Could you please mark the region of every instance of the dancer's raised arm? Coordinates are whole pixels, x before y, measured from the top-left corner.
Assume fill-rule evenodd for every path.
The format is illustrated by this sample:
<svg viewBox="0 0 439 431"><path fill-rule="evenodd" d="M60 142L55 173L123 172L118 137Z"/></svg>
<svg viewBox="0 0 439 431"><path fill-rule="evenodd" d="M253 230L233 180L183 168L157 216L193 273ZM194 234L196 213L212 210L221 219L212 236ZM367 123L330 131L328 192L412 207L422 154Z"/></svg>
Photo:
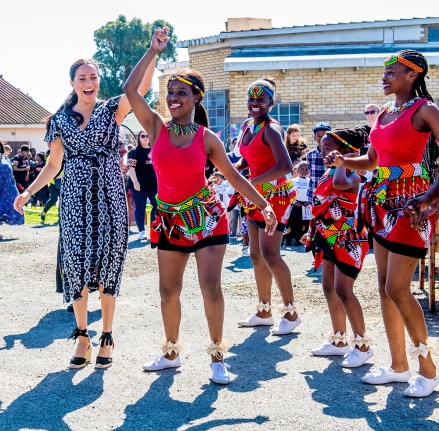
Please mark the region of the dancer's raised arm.
<svg viewBox="0 0 439 431"><path fill-rule="evenodd" d="M155 30L150 46L133 70L125 83L123 88L127 98L138 120L145 130L149 133L151 146L155 143L157 136L156 131L159 131L163 123L163 119L159 114L152 110L144 98L141 89L143 76L150 75L152 79L156 57L159 52L166 48L169 39L168 35L169 29L165 27Z"/></svg>

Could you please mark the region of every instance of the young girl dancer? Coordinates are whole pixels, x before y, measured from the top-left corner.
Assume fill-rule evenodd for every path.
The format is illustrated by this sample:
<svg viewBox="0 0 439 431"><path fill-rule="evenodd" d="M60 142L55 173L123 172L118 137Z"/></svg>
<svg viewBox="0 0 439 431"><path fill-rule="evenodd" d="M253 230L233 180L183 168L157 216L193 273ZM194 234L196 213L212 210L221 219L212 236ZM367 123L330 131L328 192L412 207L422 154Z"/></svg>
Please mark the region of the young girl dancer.
<svg viewBox="0 0 439 431"><path fill-rule="evenodd" d="M205 175L206 163L208 156L234 187L261 209L267 233L272 235L277 225L275 216L270 206L244 178L233 168L222 143L215 134L208 129L207 114L201 102L204 96L204 84L200 73L190 69L181 70L168 79L167 105L172 117L168 123L156 112L152 110L138 90L141 80L158 52L166 48L168 28L156 30L151 46L134 69L125 85L125 91L137 118L149 135L152 149L152 160L158 179L157 215L151 226L151 244L158 249L161 304L166 340L161 357L144 365L144 370L153 371L180 366L180 356L179 329L181 317L180 293L182 289L183 274L191 252L195 252L200 287L202 292L211 341L208 342L207 352L211 358L212 380L220 384L228 384L231 379L223 360L227 348L222 336L224 313L224 302L221 286L221 269L229 232L225 208L213 189L207 186Z"/></svg>
<svg viewBox="0 0 439 431"><path fill-rule="evenodd" d="M278 326L271 331L275 335L282 335L291 333L301 322L294 304L290 270L281 256L280 252L283 233L291 211L291 205L295 199L296 194L293 188L293 182L285 176L292 171L292 164L282 137L283 133L282 127L268 115L274 103L275 91L275 82L270 78L263 78L252 83L248 89L247 107L251 117L244 125L239 149L243 158L235 166L240 170L250 167L251 182L257 189L272 205L279 223L274 236L268 236L264 231L265 223L260 214L255 207L247 206L246 210L250 243L250 256L253 264L259 299L256 313L244 320L240 321L239 325L249 327L261 325L272 326L274 323L272 315L271 294L271 286L274 277L279 288L282 297L283 303L280 309L282 316Z"/></svg>
<svg viewBox="0 0 439 431"><path fill-rule="evenodd" d="M337 151L326 157L328 164L360 170L373 170L378 164L378 176L372 187L365 191L364 214L373 234L382 312L392 358L391 367L383 367L364 376L363 381L369 384L382 384L392 382L411 382L404 394L410 397L422 397L430 395L439 384L439 380L431 354L433 347L429 341L422 309L410 290L410 284L419 259L425 256L435 221L432 215L424 221L419 232L412 226L410 218L404 210L404 205L408 199L424 193L429 187L429 177L421 162L431 131L439 137L439 110L427 90L425 81L428 65L423 55L413 50L402 50L385 60L382 82L384 95L394 94L396 99L383 108L370 133L371 144L367 155L354 159L346 158ZM411 378L405 348L405 328L412 341L411 357L419 360L419 375Z"/></svg>
<svg viewBox="0 0 439 431"><path fill-rule="evenodd" d="M354 171L349 171L342 167L328 169L319 182L313 196L313 232L312 236L316 246L315 264L316 270L322 261L323 269L323 290L327 301L333 328L333 332L322 346L311 351L316 356L346 355L341 366L350 368L362 366L373 354L370 344L370 339L365 332L365 325L361 306L353 291L354 282L360 271L368 249L367 232L365 228L358 232L357 211L356 213L360 176ZM323 159L332 151L337 151L341 154L358 153L364 141L365 130L359 128L354 130L346 129L337 129L327 132L321 142L321 152ZM350 342L353 348L350 349L346 332L346 315L350 322L353 332Z"/></svg>

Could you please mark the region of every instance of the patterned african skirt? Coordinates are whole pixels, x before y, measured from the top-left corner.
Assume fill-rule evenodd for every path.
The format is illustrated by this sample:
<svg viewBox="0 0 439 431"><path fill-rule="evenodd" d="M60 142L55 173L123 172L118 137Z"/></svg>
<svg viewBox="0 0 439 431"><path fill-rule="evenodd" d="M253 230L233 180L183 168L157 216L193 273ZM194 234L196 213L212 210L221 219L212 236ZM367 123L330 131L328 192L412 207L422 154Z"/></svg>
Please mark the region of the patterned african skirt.
<svg viewBox="0 0 439 431"><path fill-rule="evenodd" d="M284 232L287 223L292 209L292 205L296 199L296 193L293 182L285 177L255 186L258 191L271 205L276 216L278 223L276 230L279 231ZM266 225L262 214L258 208L240 195L238 197L240 205L244 210L248 222L250 222L262 229L265 229Z"/></svg>
<svg viewBox="0 0 439 431"><path fill-rule="evenodd" d="M369 248L366 228L359 228L356 210L357 206L357 194L334 188L333 183L335 168L327 171L319 182L313 196L312 211L314 218L310 221L311 231L308 242L312 241L315 250L314 269L318 268L323 260L330 260L343 274L355 280L362 269L362 265ZM359 175L350 171L349 175ZM308 249L311 244L307 244Z"/></svg>
<svg viewBox="0 0 439 431"><path fill-rule="evenodd" d="M437 214L433 215L425 221L421 231L411 228L410 215L403 210L406 203L410 198L422 196L430 187L430 182L428 174L422 164L417 163L398 166L378 167L378 176L364 187L361 197L361 211L365 224L371 231L375 240L386 249L394 253L416 258L421 258L425 257L431 236L433 232Z"/></svg>
<svg viewBox="0 0 439 431"><path fill-rule="evenodd" d="M171 204L161 201L157 194L157 210L155 220L151 222L150 233L151 247L161 250L176 251L188 253L195 252L207 246L229 244L229 225L225 208L214 190L207 186L197 193L178 204Z"/></svg>

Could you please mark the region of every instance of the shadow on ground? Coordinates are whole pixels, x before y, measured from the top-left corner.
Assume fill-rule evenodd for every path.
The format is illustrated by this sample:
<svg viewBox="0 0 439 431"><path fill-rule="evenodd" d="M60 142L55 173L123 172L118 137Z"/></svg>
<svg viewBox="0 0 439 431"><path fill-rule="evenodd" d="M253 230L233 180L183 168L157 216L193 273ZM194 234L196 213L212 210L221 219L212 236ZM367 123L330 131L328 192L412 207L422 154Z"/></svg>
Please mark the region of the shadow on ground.
<svg viewBox="0 0 439 431"><path fill-rule="evenodd" d="M159 430L175 431L184 426L184 430L197 431L203 431L225 425L232 427L245 423L261 424L267 421L267 417L259 416L252 418L227 418L208 421L201 424L192 424L192 422L205 418L212 414L216 410L213 406L218 397L219 392L225 388L213 383L203 386L202 393L190 402L181 401L171 398L170 389L174 382L174 378L178 371L174 370L164 370L158 374L158 378L151 384L149 389L141 399L134 404L126 407L125 411L126 419L116 431Z"/></svg>
<svg viewBox="0 0 439 431"><path fill-rule="evenodd" d="M50 312L43 316L39 322L25 333L6 335L3 339L3 345L0 350L8 350L13 348L16 341L20 341L25 348L30 349L40 349L45 348L52 344L56 339L68 339L76 325L74 314L66 311L66 309L59 309ZM101 309L89 312L88 317L89 325L101 319ZM97 333L94 331L89 331L90 337L92 337Z"/></svg>
<svg viewBox="0 0 439 431"><path fill-rule="evenodd" d="M6 410L0 410L0 430L17 431L24 429L31 429L61 431L67 431L71 429L64 421L64 417L68 414L89 405L98 399L103 393L103 372L94 372L77 384L72 383L76 372L67 370L48 374L36 387L25 393L12 402Z"/></svg>
<svg viewBox="0 0 439 431"><path fill-rule="evenodd" d="M290 360L292 356L288 351L282 348L293 340L297 338L297 333L275 338L271 336L269 327L256 327L254 328L240 328L244 331L252 331L249 337L242 343L231 348L230 350L235 356L229 358L225 361L231 366L231 371L236 377L232 384L229 386L229 390L236 392L249 392L258 389L262 382L283 377L287 374L277 370L277 364ZM269 343L268 339L276 340ZM258 358L257 362L254 358Z"/></svg>
<svg viewBox="0 0 439 431"><path fill-rule="evenodd" d="M411 399L404 396L403 392L408 384L394 384L387 398L386 406L380 410L374 410L375 403L367 401L365 398L377 391L376 387L362 383L361 378L368 370L365 366L358 369L352 369L352 373L342 372L340 368L340 359L330 361L329 365L323 372L315 371L310 371L302 373L312 392L312 399L322 405L324 414L335 418L358 419L364 418L371 429L376 430L402 430L406 431L417 430L439 430L439 424L432 420L426 420L438 406L435 395L422 399ZM340 377L335 378L336 374Z"/></svg>

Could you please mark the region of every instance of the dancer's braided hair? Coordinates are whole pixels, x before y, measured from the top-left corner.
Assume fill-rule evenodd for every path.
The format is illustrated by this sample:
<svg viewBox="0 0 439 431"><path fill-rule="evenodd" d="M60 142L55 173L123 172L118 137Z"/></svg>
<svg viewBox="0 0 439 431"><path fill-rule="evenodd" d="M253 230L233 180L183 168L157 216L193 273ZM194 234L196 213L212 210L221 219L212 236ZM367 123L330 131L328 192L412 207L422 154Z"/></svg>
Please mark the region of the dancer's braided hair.
<svg viewBox="0 0 439 431"><path fill-rule="evenodd" d="M428 71L428 64L424 56L420 52L410 49L402 50L396 53L397 56L404 58L424 69L422 72L418 72L418 76L414 83L414 90L417 97L422 97L434 102L433 98L427 90L425 79ZM438 164L439 150L435 135L431 134L426 147L423 157L423 163L429 174L432 182L435 180L438 174L439 166Z"/></svg>

